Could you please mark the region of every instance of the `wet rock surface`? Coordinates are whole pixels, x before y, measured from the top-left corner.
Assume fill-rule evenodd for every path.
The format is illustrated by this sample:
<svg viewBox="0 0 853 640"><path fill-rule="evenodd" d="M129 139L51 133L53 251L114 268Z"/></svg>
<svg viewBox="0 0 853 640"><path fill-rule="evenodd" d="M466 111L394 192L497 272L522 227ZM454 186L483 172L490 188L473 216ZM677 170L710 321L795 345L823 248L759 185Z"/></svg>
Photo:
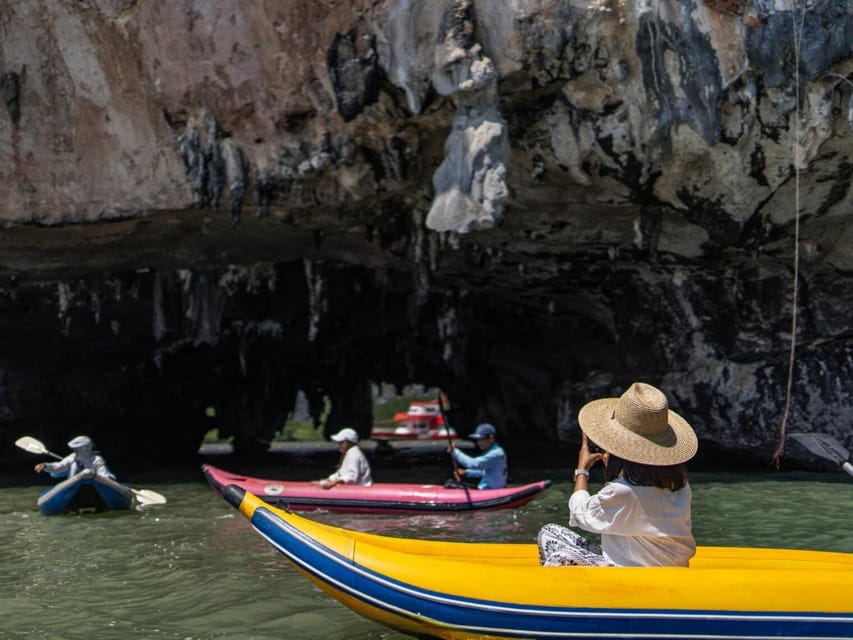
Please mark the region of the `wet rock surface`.
<svg viewBox="0 0 853 640"><path fill-rule="evenodd" d="M318 420L328 397L327 433L346 425L370 432L370 383L421 383L443 388L453 401L453 420L462 430L489 419L508 441L551 445L576 439L576 412L589 398L618 394L633 380L645 380L667 390L672 407L688 417L722 468L733 454L769 465L783 428L828 432L851 447L851 354L853 133L849 116L853 90L853 8L841 0L779 8L771 2L506 2L463 0L247 3L96 1L58 4L36 0L0 11L0 174L0 444L25 433L56 442L86 430L113 459L195 464L199 440L211 426L204 409L217 407L217 426L246 459L262 454L303 390ZM810 459L792 444L790 459ZM6 445L0 459L19 455Z"/></svg>

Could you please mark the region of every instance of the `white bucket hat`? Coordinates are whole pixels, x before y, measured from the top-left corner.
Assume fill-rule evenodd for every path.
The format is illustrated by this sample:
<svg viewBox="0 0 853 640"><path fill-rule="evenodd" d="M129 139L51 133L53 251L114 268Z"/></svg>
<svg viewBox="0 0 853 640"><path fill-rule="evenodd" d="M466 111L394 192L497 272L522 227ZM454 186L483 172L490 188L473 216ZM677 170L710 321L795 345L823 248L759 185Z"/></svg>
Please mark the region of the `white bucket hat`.
<svg viewBox="0 0 853 640"><path fill-rule="evenodd" d="M344 428L337 433L331 436L331 440L337 442L341 442L345 440L354 443L359 443L359 437L357 433L354 429L350 428Z"/></svg>
<svg viewBox="0 0 853 640"><path fill-rule="evenodd" d="M93 446L93 441L89 437L84 435L80 435L75 437L67 443L68 447L75 450L80 449L91 449Z"/></svg>
<svg viewBox="0 0 853 640"><path fill-rule="evenodd" d="M581 429L592 441L606 451L625 460L649 465L668 466L685 462L694 456L698 448L698 442L694 431L686 420L668 408L668 401L663 392L651 385L635 381L619 398L605 398L592 401L582 407L578 416Z"/></svg>

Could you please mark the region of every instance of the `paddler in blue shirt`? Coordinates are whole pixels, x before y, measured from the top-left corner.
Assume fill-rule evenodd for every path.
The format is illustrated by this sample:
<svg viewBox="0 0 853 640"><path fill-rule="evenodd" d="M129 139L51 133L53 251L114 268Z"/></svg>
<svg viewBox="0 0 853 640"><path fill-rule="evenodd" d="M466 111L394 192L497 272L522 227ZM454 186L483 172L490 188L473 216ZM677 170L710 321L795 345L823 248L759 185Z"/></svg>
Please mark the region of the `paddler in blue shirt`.
<svg viewBox="0 0 853 640"><path fill-rule="evenodd" d="M504 488L507 483L507 458L503 449L496 441L496 429L492 424L485 423L478 425L475 432L468 437L475 442L482 453L474 458L457 449L453 443L449 444L448 451L460 466L454 472L457 481L462 481L463 477L467 479L480 479L476 489L491 489Z"/></svg>

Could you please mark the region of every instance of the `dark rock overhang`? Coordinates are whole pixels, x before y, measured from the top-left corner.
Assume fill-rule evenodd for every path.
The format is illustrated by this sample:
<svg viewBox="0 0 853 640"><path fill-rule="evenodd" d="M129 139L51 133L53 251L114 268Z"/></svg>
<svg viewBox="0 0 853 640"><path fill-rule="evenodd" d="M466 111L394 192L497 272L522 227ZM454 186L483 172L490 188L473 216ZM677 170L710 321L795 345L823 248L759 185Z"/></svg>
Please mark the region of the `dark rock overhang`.
<svg viewBox="0 0 853 640"><path fill-rule="evenodd" d="M51 46L32 56L52 64L25 68L6 55L2 87L8 118L2 124L7 176L0 247L3 437L10 442L25 429L64 434L89 426L103 448L132 459L141 449L136 433L168 434L175 457L189 461L208 424L203 409L215 404L222 428L246 452L263 450L302 390L318 407L332 399L327 431L348 423L365 433L370 427L370 382L438 385L451 394L461 428L487 418L510 440L552 442L576 439L575 413L588 398L618 393L636 378L659 384L712 450L748 451L760 465L770 461L785 423L849 438L849 321L851 129L851 13L842 2L821 2L802 14L804 46L793 74L794 48L783 36L795 15L745 3L661 3L654 12L622 14L555 1L530 14L460 0L437 3L445 12L394 3L333 17L312 3L296 3L274 16L257 7L233 7L240 19L205 32L203 18L188 28L177 2L158 17L147 4L42 8L64 30L43 32ZM218 60L215 47L181 48L170 32L207 44L233 43L234 57ZM277 37L290 43L324 40L325 54L295 44L284 57L266 50ZM120 54L139 74L109 72L101 61ZM240 56L241 42L258 42L256 57ZM197 70L218 67L221 87ZM21 11L8 18L39 34ZM314 17L311 25L291 19L301 9ZM792 369L790 335L795 316L797 332Z"/></svg>

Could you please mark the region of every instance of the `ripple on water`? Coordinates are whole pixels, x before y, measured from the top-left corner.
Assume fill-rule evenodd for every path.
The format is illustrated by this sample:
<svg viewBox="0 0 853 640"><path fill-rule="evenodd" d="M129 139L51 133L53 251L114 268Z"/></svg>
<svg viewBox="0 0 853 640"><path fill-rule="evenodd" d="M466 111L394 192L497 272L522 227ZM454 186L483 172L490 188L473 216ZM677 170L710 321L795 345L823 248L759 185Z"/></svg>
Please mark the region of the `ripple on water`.
<svg viewBox="0 0 853 640"><path fill-rule="evenodd" d="M151 486L168 497L170 503L142 512L62 517L42 517L34 507L40 487L3 488L0 513L0 637L4 640L285 640L403 640L404 636L366 620L328 597L295 570L229 506L201 481ZM698 474L694 476L694 530L699 544L797 547L853 552L853 484L844 476L809 474L778 474L752 475ZM572 485L563 479L529 504L517 509L457 514L394 516L316 513L309 517L342 526L389 535L442 539L531 542L544 522L566 522L566 503ZM540 477L566 478L566 471L543 470Z"/></svg>

